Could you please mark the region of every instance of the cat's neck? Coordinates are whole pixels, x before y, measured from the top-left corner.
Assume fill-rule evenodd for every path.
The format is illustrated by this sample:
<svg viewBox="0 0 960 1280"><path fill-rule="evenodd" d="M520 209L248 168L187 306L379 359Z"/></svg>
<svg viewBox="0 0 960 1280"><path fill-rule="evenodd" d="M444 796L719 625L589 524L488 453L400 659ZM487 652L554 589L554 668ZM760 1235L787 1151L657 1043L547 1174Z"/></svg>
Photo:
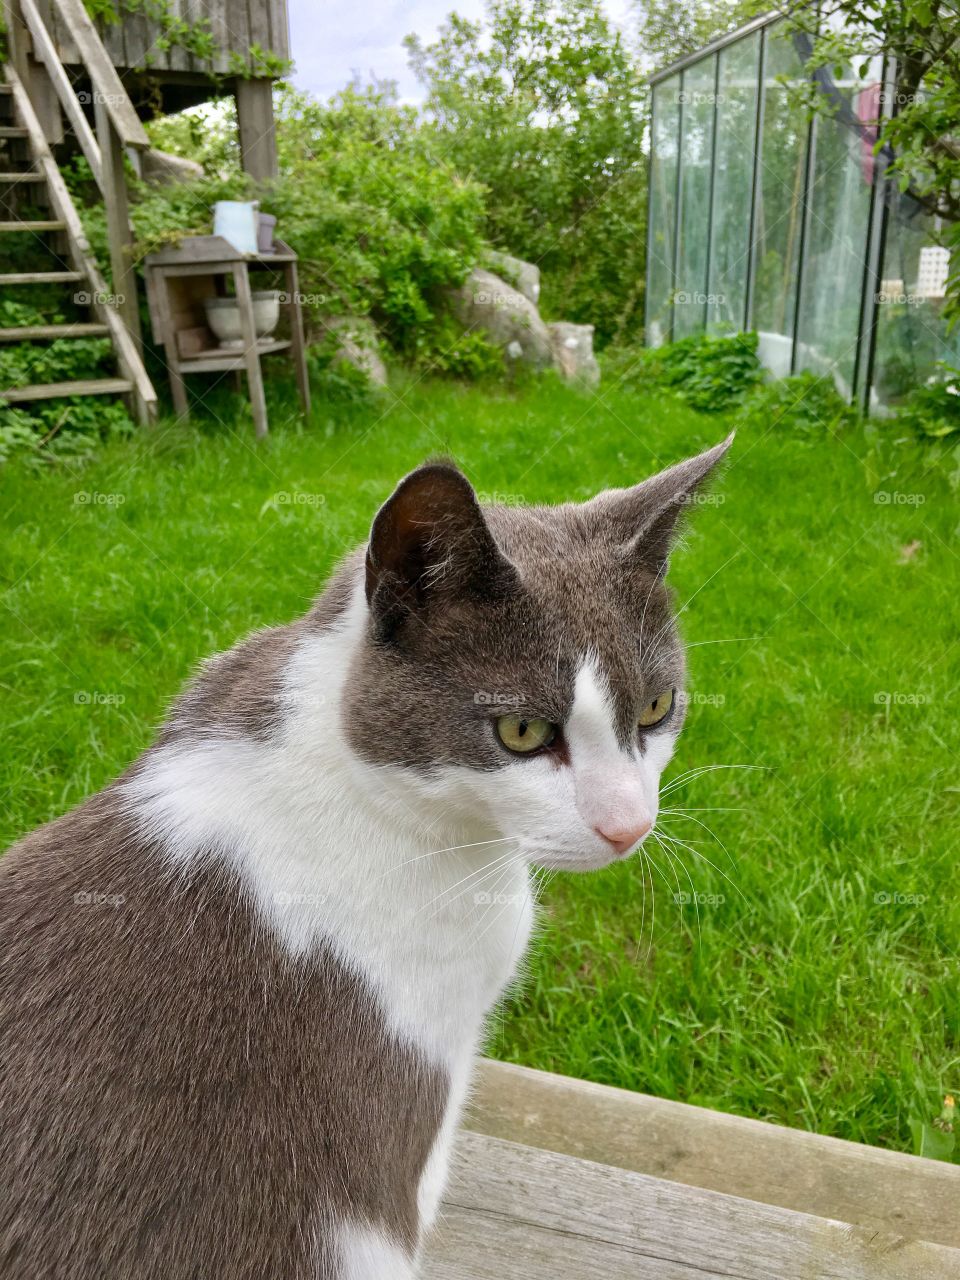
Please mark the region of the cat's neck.
<svg viewBox="0 0 960 1280"><path fill-rule="evenodd" d="M284 671L284 719L279 731L266 740L222 736L174 738L151 752L122 789L142 831L181 869L212 851L237 871L266 927L273 929L291 955L306 959L318 944L331 945L346 962L361 971L380 996L389 1024L440 1061L449 1061L478 1036L484 1015L513 975L528 939L533 914L528 873L510 842L453 818L418 792L402 769L376 769L358 760L345 741L339 715L342 693L363 619L363 601L355 599L338 627L303 637Z"/></svg>

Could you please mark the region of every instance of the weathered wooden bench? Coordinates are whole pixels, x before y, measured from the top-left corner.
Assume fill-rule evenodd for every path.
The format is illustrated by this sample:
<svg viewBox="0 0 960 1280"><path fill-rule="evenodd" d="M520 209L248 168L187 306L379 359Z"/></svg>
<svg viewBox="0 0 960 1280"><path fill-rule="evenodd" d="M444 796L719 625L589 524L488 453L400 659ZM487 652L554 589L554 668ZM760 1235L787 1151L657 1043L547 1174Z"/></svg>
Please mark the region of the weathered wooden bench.
<svg viewBox="0 0 960 1280"><path fill-rule="evenodd" d="M832 1280L959 1280L960 1268L960 1168L936 1162L501 1063L485 1061L467 1116L439 1225L429 1243L424 1274L431 1280L594 1280Z"/></svg>

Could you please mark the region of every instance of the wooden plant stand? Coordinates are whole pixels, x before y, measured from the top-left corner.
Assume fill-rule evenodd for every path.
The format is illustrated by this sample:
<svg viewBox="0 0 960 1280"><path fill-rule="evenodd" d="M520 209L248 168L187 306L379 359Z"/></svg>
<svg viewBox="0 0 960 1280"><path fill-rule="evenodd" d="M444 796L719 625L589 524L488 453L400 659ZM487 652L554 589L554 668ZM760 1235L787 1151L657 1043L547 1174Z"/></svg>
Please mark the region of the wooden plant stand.
<svg viewBox="0 0 960 1280"><path fill-rule="evenodd" d="M261 365L261 356L288 351L292 358L304 415L309 414L310 402L298 284L297 257L282 241L277 241L275 253L245 257L220 236L187 237L176 246L148 256L144 263L151 323L155 343L163 347L175 409L181 418L190 415L184 376L192 373L245 372L257 438L267 435L268 423ZM286 327L286 335L260 342L255 333L250 273L254 271L279 273L283 276L280 325ZM232 278L240 311L244 347L235 349L220 347L207 326L204 304L205 299L224 295L226 279Z"/></svg>

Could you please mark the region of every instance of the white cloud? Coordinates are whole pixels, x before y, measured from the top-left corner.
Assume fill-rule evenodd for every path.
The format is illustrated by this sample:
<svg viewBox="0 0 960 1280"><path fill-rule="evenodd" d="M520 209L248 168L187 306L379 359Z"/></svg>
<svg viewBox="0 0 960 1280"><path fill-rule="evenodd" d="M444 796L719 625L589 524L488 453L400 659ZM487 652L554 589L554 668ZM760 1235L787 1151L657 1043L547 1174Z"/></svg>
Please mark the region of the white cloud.
<svg viewBox="0 0 960 1280"><path fill-rule="evenodd" d="M365 81L372 76L396 81L403 101L420 101L423 91L408 67L402 40L413 31L426 41L433 39L441 22L452 9L474 21L484 16L485 0L327 0L321 5L315 0L288 0L292 57L296 65L294 83L323 99L346 85L355 72ZM606 8L615 21L623 22L629 0L606 0Z"/></svg>

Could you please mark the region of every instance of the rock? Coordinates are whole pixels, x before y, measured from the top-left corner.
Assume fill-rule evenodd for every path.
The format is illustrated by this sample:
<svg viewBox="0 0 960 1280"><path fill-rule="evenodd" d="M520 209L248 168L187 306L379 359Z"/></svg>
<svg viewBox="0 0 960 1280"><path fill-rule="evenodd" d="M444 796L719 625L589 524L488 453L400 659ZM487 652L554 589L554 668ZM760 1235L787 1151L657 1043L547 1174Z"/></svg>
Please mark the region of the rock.
<svg viewBox="0 0 960 1280"><path fill-rule="evenodd" d="M500 251L491 249L485 253L485 264L490 270L515 287L535 306L539 305L540 287L540 271L537 266Z"/></svg>
<svg viewBox="0 0 960 1280"><path fill-rule="evenodd" d="M581 382L589 386L598 386L600 379L600 369L593 351L594 325L565 322L553 322L547 325L554 355L555 365L562 377L568 380Z"/></svg>
<svg viewBox="0 0 960 1280"><path fill-rule="evenodd" d="M204 175L203 166L192 160L155 149L149 149L140 156L141 176L144 181L157 185L172 185L196 180Z"/></svg>
<svg viewBox="0 0 960 1280"><path fill-rule="evenodd" d="M487 339L502 350L509 361L520 361L536 370L553 367L554 359L549 332L536 307L524 293L497 275L483 268L474 268L460 287L448 294L453 314L466 331L481 331Z"/></svg>
<svg viewBox="0 0 960 1280"><path fill-rule="evenodd" d="M387 370L381 355L379 337L373 322L366 317L346 315L326 318L322 321L325 332L332 336L337 348L331 362L334 366L344 361L366 374L372 385L383 387L387 385Z"/></svg>

